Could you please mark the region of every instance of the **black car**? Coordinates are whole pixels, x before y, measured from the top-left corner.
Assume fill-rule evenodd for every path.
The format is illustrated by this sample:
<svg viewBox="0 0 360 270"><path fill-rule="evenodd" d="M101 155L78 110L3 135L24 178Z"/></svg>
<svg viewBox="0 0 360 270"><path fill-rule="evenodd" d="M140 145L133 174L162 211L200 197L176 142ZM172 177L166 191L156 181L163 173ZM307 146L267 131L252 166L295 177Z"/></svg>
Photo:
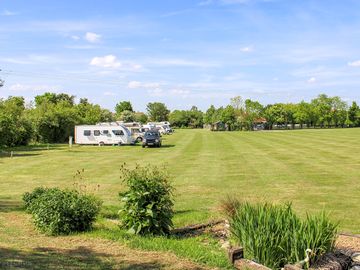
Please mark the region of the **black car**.
<svg viewBox="0 0 360 270"><path fill-rule="evenodd" d="M161 145L161 136L159 132L160 131L154 130L150 130L145 132L142 142L142 146L143 148L146 146L153 146L160 147Z"/></svg>

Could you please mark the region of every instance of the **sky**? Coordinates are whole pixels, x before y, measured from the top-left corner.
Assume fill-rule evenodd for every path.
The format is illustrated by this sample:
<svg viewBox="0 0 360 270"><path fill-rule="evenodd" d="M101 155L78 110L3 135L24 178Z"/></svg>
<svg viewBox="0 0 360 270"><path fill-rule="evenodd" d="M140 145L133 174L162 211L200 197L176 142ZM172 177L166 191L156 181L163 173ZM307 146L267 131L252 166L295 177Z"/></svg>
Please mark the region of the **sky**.
<svg viewBox="0 0 360 270"><path fill-rule="evenodd" d="M78 98L84 97L113 111L116 102L130 99L135 110L144 111L148 102L162 101L171 109L190 109L193 104L205 111L211 104L222 106L229 104L231 97L240 96L265 103L309 101L321 93L340 97L349 102L354 100L360 103L360 1L356 0L165 0L72 0L51 1L45 0L0 0L0 79L5 80L5 85L0 88L0 98L11 96L23 96L28 100L45 92L63 92L74 95Z"/></svg>

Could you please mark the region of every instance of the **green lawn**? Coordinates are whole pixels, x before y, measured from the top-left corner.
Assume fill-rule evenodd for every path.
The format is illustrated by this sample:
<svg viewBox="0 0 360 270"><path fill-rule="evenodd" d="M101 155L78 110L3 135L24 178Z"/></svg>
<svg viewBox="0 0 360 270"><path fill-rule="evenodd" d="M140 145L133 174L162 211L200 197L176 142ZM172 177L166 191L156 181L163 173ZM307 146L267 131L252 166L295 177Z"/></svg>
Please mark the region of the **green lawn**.
<svg viewBox="0 0 360 270"><path fill-rule="evenodd" d="M198 223L219 215L217 210L220 200L228 194L234 194L238 197L251 200L292 201L296 210L301 214L323 210L331 211L331 215L334 220L341 222L341 230L359 233L360 223L360 128L359 129L308 130L261 132L212 132L205 130L178 130L172 136L164 136L164 147L143 149L139 146L106 147L90 146L75 146L70 150L67 145L51 145L49 150L44 147L37 146L15 149L15 156L10 158L3 154L0 158L0 208L15 207L21 199L21 194L39 185L50 186L73 187L75 170L84 168L87 185L87 190L94 189L100 184L99 190L95 192L102 198L109 212L116 212L118 205L118 192L124 188L119 179L119 166L125 161L128 165L141 164L165 164L173 178L176 189L176 211L175 224L179 226L190 223Z"/></svg>

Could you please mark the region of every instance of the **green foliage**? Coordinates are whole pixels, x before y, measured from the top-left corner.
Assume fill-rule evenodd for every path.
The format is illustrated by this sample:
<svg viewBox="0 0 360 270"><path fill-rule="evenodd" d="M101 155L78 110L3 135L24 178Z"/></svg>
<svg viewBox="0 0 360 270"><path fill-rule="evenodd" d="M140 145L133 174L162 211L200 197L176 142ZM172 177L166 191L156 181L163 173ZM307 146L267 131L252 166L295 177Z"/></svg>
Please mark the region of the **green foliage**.
<svg viewBox="0 0 360 270"><path fill-rule="evenodd" d="M169 114L169 121L172 126L177 127L181 127L185 128L186 127L197 128L201 128L203 125L203 113L195 106L194 106L189 110L175 110Z"/></svg>
<svg viewBox="0 0 360 270"><path fill-rule="evenodd" d="M101 202L95 197L91 195L81 194L75 190L61 190L57 188L36 188L33 192L29 193L28 192L23 195L23 200L27 211L32 214L34 222L38 229L50 235L68 234L73 232L86 231L91 229L96 217L100 210Z"/></svg>
<svg viewBox="0 0 360 270"><path fill-rule="evenodd" d="M33 129L30 121L26 116L25 105L24 98L20 97L10 97L5 100L0 99L0 146L7 146L9 147L19 145L26 145L31 139L33 135Z"/></svg>
<svg viewBox="0 0 360 270"><path fill-rule="evenodd" d="M134 112L132 106L131 102L129 101L122 101L118 103L117 103L115 107L115 111L118 116L119 116L123 113L121 112L127 111Z"/></svg>
<svg viewBox="0 0 360 270"><path fill-rule="evenodd" d="M134 112L127 110L125 110L121 112L119 120L120 119L121 121L128 122L134 122L135 120L135 116Z"/></svg>
<svg viewBox="0 0 360 270"><path fill-rule="evenodd" d="M148 119L147 115L145 113L141 112L136 112L134 116L135 117L135 121L141 123L147 123Z"/></svg>
<svg viewBox="0 0 360 270"><path fill-rule="evenodd" d="M124 111L128 111L133 112L135 111L133 109L130 101L122 101L118 103L115 106L115 111L117 115L122 115L120 114Z"/></svg>
<svg viewBox="0 0 360 270"><path fill-rule="evenodd" d="M79 118L79 122L76 124L85 124L90 125L95 124L101 122L110 122L114 120L114 118L112 114L109 110L103 109L98 105L96 104L89 103L87 99L85 98L81 98L79 103L76 107L75 105L76 111L76 112Z"/></svg>
<svg viewBox="0 0 360 270"><path fill-rule="evenodd" d="M353 102L349 109L348 115L348 119L351 124L351 125L356 126L360 126L360 109L356 102Z"/></svg>
<svg viewBox="0 0 360 270"><path fill-rule="evenodd" d="M148 103L147 106L147 112L151 121L161 122L162 121L167 121L170 111L169 111L164 103L156 102L152 103Z"/></svg>
<svg viewBox="0 0 360 270"><path fill-rule="evenodd" d="M24 206L27 211L31 213L31 208L35 200L45 192L47 191L47 189L42 187L37 187L31 192L27 192L23 194L23 198Z"/></svg>
<svg viewBox="0 0 360 270"><path fill-rule="evenodd" d="M337 233L337 224L333 224L324 213L317 216L308 216L302 220L297 216L292 209L291 204L279 205L274 205L266 203L251 204L246 202L237 202L231 201L226 205L235 207L236 211L229 212L230 225L232 236L236 242L244 247L246 256L255 260L273 269L278 269L282 267L287 263L295 263L305 259L305 250L309 248L313 251L310 256L310 262L314 262L320 256L333 249Z"/></svg>
<svg viewBox="0 0 360 270"><path fill-rule="evenodd" d="M164 235L168 234L173 225L172 218L174 214L173 209L173 188L169 182L167 173L162 169L148 165L144 167L137 165L135 169L129 169L122 165L121 170L121 178L126 183L128 190L119 194L123 205L120 211L121 223L121 227L125 228L131 233L145 235Z"/></svg>

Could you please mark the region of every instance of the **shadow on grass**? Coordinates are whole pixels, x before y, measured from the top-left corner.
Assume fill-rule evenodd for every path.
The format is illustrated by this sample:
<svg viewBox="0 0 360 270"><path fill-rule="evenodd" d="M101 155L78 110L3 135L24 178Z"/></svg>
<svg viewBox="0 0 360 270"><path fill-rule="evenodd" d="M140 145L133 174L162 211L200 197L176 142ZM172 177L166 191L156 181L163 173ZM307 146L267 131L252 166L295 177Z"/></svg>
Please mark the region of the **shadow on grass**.
<svg viewBox="0 0 360 270"><path fill-rule="evenodd" d="M0 212L6 213L14 211L20 211L24 210L22 203L19 201L12 200L0 199Z"/></svg>
<svg viewBox="0 0 360 270"><path fill-rule="evenodd" d="M10 153L12 152L0 152L0 158L9 158L22 157L37 156L41 154L37 153L32 153L20 152L22 153L17 152L13 152L13 154Z"/></svg>
<svg viewBox="0 0 360 270"><path fill-rule="evenodd" d="M172 144L171 144L164 144L160 147L163 148L171 148L176 146Z"/></svg>
<svg viewBox="0 0 360 270"><path fill-rule="evenodd" d="M127 261L115 262L110 254L104 253L96 252L89 248L85 247L80 247L73 249L36 248L28 251L4 248L0 248L0 269L74 269L78 270L83 269L136 269L140 270L147 269L164 269L165 266L155 262L141 262L141 258L136 258L140 262Z"/></svg>

